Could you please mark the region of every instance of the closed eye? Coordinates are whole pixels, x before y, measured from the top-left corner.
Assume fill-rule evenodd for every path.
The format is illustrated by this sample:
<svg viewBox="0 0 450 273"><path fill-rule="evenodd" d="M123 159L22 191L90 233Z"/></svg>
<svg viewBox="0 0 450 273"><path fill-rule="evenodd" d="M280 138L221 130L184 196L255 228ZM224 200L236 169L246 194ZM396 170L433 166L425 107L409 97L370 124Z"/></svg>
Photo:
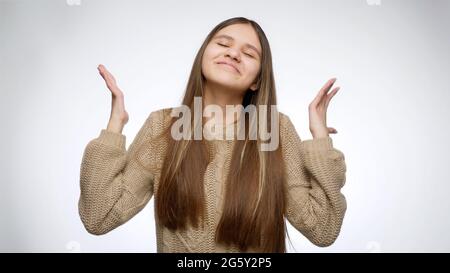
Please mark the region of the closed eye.
<svg viewBox="0 0 450 273"><path fill-rule="evenodd" d="M243 53L246 55L252 58L254 58L253 55L247 53ZM220 43L216 43L219 45L223 47L230 47L228 46Z"/></svg>

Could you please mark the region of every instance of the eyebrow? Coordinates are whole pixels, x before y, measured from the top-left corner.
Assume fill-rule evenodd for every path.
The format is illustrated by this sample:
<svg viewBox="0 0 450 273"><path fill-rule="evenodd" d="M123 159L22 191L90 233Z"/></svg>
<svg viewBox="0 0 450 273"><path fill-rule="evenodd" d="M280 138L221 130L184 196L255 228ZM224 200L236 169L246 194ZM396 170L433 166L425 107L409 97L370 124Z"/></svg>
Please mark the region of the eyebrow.
<svg viewBox="0 0 450 273"><path fill-rule="evenodd" d="M220 34L222 35L218 35L213 38L214 39L222 38L226 38L226 39L234 41L234 38L230 36L225 34ZM250 44L246 43L245 46L252 49L258 53L259 57L261 57L261 54L258 49L254 46Z"/></svg>

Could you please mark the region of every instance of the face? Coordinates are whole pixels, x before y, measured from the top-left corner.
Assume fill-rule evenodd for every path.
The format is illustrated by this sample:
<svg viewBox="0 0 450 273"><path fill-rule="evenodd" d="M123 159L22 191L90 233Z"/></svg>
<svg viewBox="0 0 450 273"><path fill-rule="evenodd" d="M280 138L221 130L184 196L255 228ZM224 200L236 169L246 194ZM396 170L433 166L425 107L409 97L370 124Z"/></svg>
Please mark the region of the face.
<svg viewBox="0 0 450 273"><path fill-rule="evenodd" d="M250 89L254 91L257 88L256 83L261 64L261 55L262 49L257 34L251 25L247 24L233 24L222 29L216 33L207 46L204 53L202 61L202 71L207 82L211 82L240 92L244 92Z"/></svg>

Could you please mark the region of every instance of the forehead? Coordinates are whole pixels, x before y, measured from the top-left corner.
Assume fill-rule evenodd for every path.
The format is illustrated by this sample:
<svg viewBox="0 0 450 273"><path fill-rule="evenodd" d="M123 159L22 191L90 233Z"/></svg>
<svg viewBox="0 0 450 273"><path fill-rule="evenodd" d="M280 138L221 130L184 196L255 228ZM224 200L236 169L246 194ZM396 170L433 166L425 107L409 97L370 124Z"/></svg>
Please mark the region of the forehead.
<svg viewBox="0 0 450 273"><path fill-rule="evenodd" d="M261 47L260 42L258 36L256 32L251 25L247 24L234 24L229 26L228 26L220 30L215 34L213 38L215 38L221 35L226 35L231 37L236 41L243 44L248 44L252 45L261 51Z"/></svg>

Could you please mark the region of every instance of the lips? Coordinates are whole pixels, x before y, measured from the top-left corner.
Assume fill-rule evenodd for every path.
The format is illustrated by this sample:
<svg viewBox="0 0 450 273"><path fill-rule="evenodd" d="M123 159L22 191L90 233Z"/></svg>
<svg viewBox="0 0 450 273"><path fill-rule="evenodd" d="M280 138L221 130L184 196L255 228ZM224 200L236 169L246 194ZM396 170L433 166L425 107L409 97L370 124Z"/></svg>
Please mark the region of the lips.
<svg viewBox="0 0 450 273"><path fill-rule="evenodd" d="M234 68L235 71L240 74L240 72L237 68L236 66L231 63L224 61L220 61L216 63L218 64L227 65L233 68Z"/></svg>

